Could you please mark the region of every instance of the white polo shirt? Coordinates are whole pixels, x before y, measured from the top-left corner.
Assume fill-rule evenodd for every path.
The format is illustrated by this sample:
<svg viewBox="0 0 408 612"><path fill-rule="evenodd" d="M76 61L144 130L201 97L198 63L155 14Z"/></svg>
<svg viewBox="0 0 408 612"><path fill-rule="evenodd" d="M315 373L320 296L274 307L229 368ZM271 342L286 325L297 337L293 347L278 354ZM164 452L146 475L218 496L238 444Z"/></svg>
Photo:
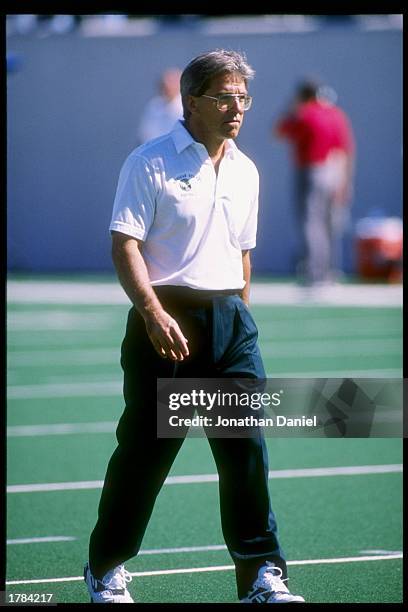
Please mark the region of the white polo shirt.
<svg viewBox="0 0 408 612"><path fill-rule="evenodd" d="M179 120L172 131L137 148L128 156L120 172L110 228L143 241L142 253L152 285L170 285L187 286L197 289L242 289L244 284L241 250L254 249L256 240L259 182L259 175L253 162L237 148L232 140L226 140L225 154L220 164L217 176L212 162L204 145L195 141Z"/></svg>

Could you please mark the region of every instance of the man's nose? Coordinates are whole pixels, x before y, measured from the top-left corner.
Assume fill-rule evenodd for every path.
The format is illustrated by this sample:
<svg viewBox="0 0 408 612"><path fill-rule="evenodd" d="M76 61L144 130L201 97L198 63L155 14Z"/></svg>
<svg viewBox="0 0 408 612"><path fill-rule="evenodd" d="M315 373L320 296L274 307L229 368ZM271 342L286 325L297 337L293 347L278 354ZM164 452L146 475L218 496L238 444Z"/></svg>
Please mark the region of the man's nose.
<svg viewBox="0 0 408 612"><path fill-rule="evenodd" d="M241 103L239 97L234 97L233 100L233 104L232 108L240 113L243 113L243 103Z"/></svg>

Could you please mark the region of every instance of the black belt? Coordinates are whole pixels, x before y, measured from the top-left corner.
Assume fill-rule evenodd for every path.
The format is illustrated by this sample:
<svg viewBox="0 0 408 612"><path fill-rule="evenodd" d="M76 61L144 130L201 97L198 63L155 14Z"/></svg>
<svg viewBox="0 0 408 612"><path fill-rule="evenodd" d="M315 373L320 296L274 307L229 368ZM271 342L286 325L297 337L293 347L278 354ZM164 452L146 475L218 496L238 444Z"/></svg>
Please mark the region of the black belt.
<svg viewBox="0 0 408 612"><path fill-rule="evenodd" d="M225 289L221 290L217 289L211 290L207 290L195 289L185 286L160 285L152 287L160 299L179 300L183 300L193 302L211 299L219 296L240 295L242 291L241 289Z"/></svg>

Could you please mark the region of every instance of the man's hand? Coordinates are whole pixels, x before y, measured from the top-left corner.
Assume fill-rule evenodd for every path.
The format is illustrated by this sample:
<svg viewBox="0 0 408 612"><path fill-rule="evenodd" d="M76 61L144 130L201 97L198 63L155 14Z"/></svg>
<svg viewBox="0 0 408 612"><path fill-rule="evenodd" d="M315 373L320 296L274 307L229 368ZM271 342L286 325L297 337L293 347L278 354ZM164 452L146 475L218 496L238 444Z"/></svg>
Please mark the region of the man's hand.
<svg viewBox="0 0 408 612"><path fill-rule="evenodd" d="M334 196L334 204L337 206L348 206L352 198L352 185L348 182L344 181L336 190Z"/></svg>
<svg viewBox="0 0 408 612"><path fill-rule="evenodd" d="M164 309L144 317L147 331L149 338L158 354L164 358L169 358L175 361L182 361L190 354L187 345L188 341L184 336L178 324Z"/></svg>
<svg viewBox="0 0 408 612"><path fill-rule="evenodd" d="M150 284L147 268L140 250L142 242L118 232L112 232L112 256L121 284L131 301L144 319L148 335L157 353L164 358L169 358L175 361L181 361L189 355L187 340L182 333L178 324L163 308Z"/></svg>
<svg viewBox="0 0 408 612"><path fill-rule="evenodd" d="M245 305L249 307L249 297L250 283L251 273L250 250L243 250L242 253L243 277L244 277L245 285L241 292L241 297Z"/></svg>

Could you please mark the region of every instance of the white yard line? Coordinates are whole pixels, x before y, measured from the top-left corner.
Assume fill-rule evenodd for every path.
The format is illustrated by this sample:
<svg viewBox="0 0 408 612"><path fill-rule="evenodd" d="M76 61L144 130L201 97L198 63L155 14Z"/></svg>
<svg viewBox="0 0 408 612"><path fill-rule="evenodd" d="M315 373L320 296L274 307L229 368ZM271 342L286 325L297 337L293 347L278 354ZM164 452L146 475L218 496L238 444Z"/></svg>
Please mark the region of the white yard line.
<svg viewBox="0 0 408 612"><path fill-rule="evenodd" d="M141 549L137 555L151 555L189 553L194 552L200 552L223 551L227 550L227 545L208 545L206 546L199 546L181 547L173 548L151 549Z"/></svg>
<svg viewBox="0 0 408 612"><path fill-rule="evenodd" d="M47 536L45 537L22 538L14 539L7 539L7 545L17 545L24 544L41 543L62 542L73 541L77 539L75 537L65 536Z"/></svg>
<svg viewBox="0 0 408 612"><path fill-rule="evenodd" d="M8 366L13 368L24 367L35 367L70 365L80 366L84 365L117 364L120 358L120 346L113 348L75 349L57 350L53 349L45 350L9 351L7 357Z"/></svg>
<svg viewBox="0 0 408 612"><path fill-rule="evenodd" d="M393 335L402 334L402 312L397 320L394 314L391 321L388 315L378 316L371 315L367 318L353 316L345 317L330 316L327 320L309 318L307 322L297 319L281 319L272 314L266 319L259 317L257 321L261 340L274 339L292 339L295 333L297 338L306 340L310 338L316 339L329 337L331 339L344 337L351 329L353 338L374 337L389 337Z"/></svg>
<svg viewBox="0 0 408 612"><path fill-rule="evenodd" d="M34 437L43 436L66 435L88 434L111 433L115 432L117 425L117 421L96 421L92 422L61 423L51 424L25 425L7 426L7 437ZM370 378L376 378L381 375L374 371L370 372L364 371L365 375L370 374ZM308 375L297 373L290 378L306 378ZM391 370L387 373L397 375L398 371ZM275 382L279 378L284 378L285 374L279 375L275 378ZM331 371L330 375L336 374ZM327 373L320 377L324 377ZM381 371L383 376L384 371Z"/></svg>
<svg viewBox="0 0 408 612"><path fill-rule="evenodd" d="M386 368L382 369L376 369L370 370L366 369L362 370L351 370L347 371L345 370L315 371L281 373L279 372L268 373L267 377L271 379L287 378L291 379L300 378L366 378L402 378L402 369Z"/></svg>
<svg viewBox="0 0 408 612"><path fill-rule="evenodd" d="M396 355L402 354L402 337L394 339L360 339L346 338L338 339L334 342L322 339L318 340L311 339L298 341L297 339L285 340L274 340L262 341L262 354L264 358L274 356L281 358L284 357L335 357L340 356L345 357L349 356Z"/></svg>
<svg viewBox="0 0 408 612"><path fill-rule="evenodd" d="M218 552L227 551L227 547L224 543L217 545L189 546L168 548L150 549L142 549L138 552L138 556L149 555L159 555L193 553ZM70 536L48 536L46 537L39 537L12 539L6 541L7 545L59 542L74 541L78 539ZM369 549L365 550L360 550L359 553L369 555L383 555L392 556L398 554L402 554L401 551L378 549Z"/></svg>
<svg viewBox="0 0 408 612"><path fill-rule="evenodd" d="M386 354L398 354L402 352L402 337L378 339L368 338L364 339L356 337L350 338L338 338L337 340L311 337L300 340L293 338L277 338L267 339L261 334L262 354L266 356L320 356L368 355L375 354L379 355ZM8 369L13 370L19 368L37 368L61 366L108 365L118 364L120 359L120 347L114 349L96 349L56 351L10 351L7 356Z"/></svg>
<svg viewBox="0 0 408 612"><path fill-rule="evenodd" d="M33 310L22 312L9 311L7 314L7 329L9 332L18 331L49 331L54 330L58 331L85 330L96 331L111 328L114 321L112 313L90 312L75 312L71 310L52 310L48 309L44 311Z"/></svg>
<svg viewBox="0 0 408 612"><path fill-rule="evenodd" d="M53 397L73 397L96 396L115 396L121 393L123 388L122 381L114 381L87 382L81 383L57 383L30 385L21 385L9 386L7 390L7 400L24 399L35 399Z"/></svg>
<svg viewBox="0 0 408 612"><path fill-rule="evenodd" d="M48 398L117 396L122 393L123 381L119 380L92 381L80 382L71 380L66 382L46 383L30 385L9 385L7 389L7 400L24 400ZM383 369L375 369L353 370L347 371L343 370L292 372L269 372L266 377L273 379L286 378L359 378L400 378L403 370L392 368ZM266 348L262 353L268 357L268 352L277 357L292 355L292 350L281 350L275 347L270 351ZM378 353L372 344L366 347L366 354ZM395 351L393 347L389 347L390 353L399 352L399 341ZM308 352L309 356L313 353L313 349L309 347ZM300 355L297 351L293 349L293 354ZM344 351L350 354L350 347ZM357 349L356 353L361 354Z"/></svg>
<svg viewBox="0 0 408 612"><path fill-rule="evenodd" d="M9 350L7 354L7 364L9 368L35 368L49 366L74 365L117 364L120 357L120 345L113 348L103 348L73 349L69 347L65 349L15 350ZM305 331L296 330L296 338L293 338L294 329L292 325L292 333L290 337L283 336L280 329L272 330L268 335L262 329L260 336L262 345L271 343L282 344L296 342L305 344L310 342L330 344L333 348L335 340L334 336L338 336L341 342L347 332L343 329L327 330L329 334L329 340L326 336L326 332L318 334L311 331L305 335ZM379 336L383 336L388 341L398 342L402 336L402 329L391 330L387 328L373 332L373 328L364 330L359 327L355 329L353 322L353 338L346 341L350 343L359 342L368 340L380 342ZM390 338L391 331L399 335L395 338ZM362 331L368 338L363 338ZM374 333L377 338L372 338Z"/></svg>
<svg viewBox="0 0 408 612"><path fill-rule="evenodd" d="M360 562L381 561L397 559L403 559L403 554L399 552L394 554L348 557L314 559L287 561L287 566L300 566L326 564ZM235 565L222 565L220 566L214 566L161 570L138 572L131 572L132 577L144 577L183 574L211 572L224 571L230 571L235 569ZM83 581L83 576L76 576L72 577L51 578L28 580L16 580L6 581L6 585L38 584L76 582Z"/></svg>
<svg viewBox="0 0 408 612"><path fill-rule="evenodd" d="M360 550L359 552L360 554L381 555L389 555L402 554L402 551L389 550L379 549L369 549L365 550Z"/></svg>
<svg viewBox="0 0 408 612"><path fill-rule="evenodd" d="M117 422L113 421L105 422L97 422L85 423L67 423L43 425L34 425L12 426L7 427L7 437L29 437L44 436L95 433L109 433L114 432L117 426Z"/></svg>
<svg viewBox="0 0 408 612"><path fill-rule="evenodd" d="M269 471L269 479L335 476L365 475L372 474L399 473L403 470L403 464L385 464L381 465L346 466L338 467L329 467L273 470ZM85 490L101 488L104 485L102 480L96 481L83 481L52 483L30 484L11 485L7 486L7 493L23 493L72 490ZM188 475L170 476L166 478L164 485L205 483L212 482L218 482L218 474L200 474L198 475Z"/></svg>

